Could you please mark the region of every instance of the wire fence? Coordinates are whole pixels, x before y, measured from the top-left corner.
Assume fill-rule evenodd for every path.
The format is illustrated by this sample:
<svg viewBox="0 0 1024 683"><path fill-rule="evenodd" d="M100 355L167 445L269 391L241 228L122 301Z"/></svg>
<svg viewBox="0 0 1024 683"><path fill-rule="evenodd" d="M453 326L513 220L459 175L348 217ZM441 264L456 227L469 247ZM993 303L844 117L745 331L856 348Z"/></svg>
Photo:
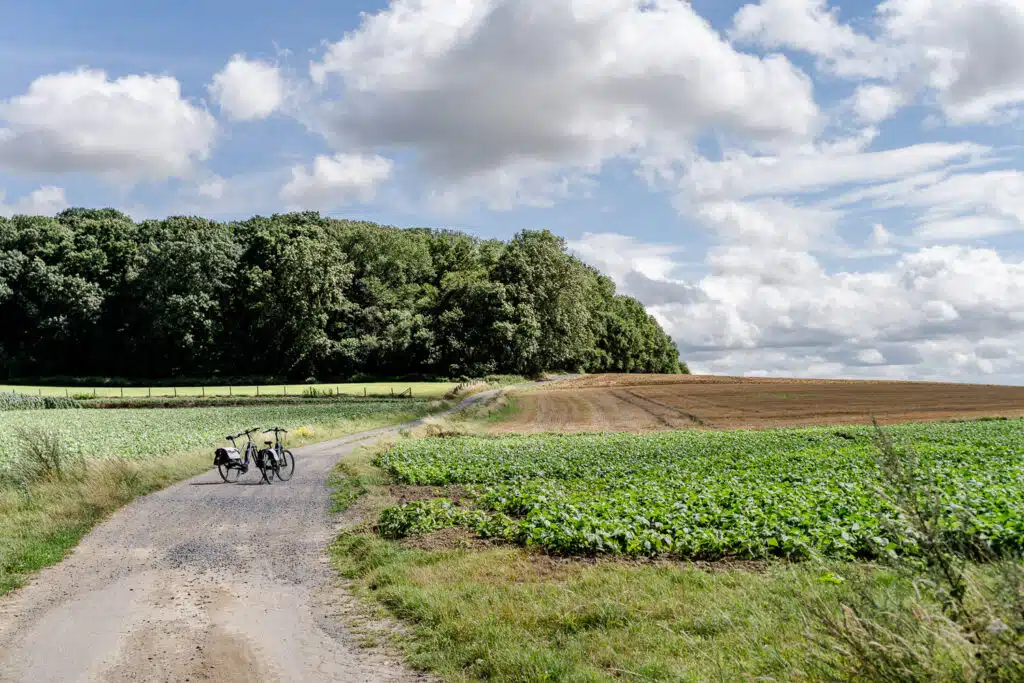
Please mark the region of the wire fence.
<svg viewBox="0 0 1024 683"><path fill-rule="evenodd" d="M353 397L438 398L449 392L456 385L452 383L369 383L365 384L297 384L166 386L141 387L116 386L72 387L0 385L0 391L42 396L59 396L82 399L97 398L196 398L219 397Z"/></svg>

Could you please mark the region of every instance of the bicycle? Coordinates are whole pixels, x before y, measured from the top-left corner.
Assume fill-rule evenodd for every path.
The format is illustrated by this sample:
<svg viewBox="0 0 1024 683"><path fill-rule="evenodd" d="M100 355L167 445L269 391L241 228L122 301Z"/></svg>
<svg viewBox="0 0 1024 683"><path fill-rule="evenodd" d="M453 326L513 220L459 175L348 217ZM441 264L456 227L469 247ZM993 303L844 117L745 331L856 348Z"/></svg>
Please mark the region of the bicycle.
<svg viewBox="0 0 1024 683"><path fill-rule="evenodd" d="M271 469L280 481L288 481L292 476L295 466L294 457L290 450L284 449L280 437L280 433L288 433L285 429L276 426L262 432L265 434L273 432L275 436L274 442L264 441L267 448L262 451L262 457L265 463L269 460Z"/></svg>
<svg viewBox="0 0 1024 683"><path fill-rule="evenodd" d="M251 438L251 434L259 431L260 427L255 427L235 435L230 435L224 438L232 443L232 447L228 449L222 448L217 449L214 462L223 481L227 483L234 483L238 481L239 477L247 473L251 462L257 465L266 481L266 475L263 465L263 460ZM243 436L247 438L243 456L239 451L235 440Z"/></svg>

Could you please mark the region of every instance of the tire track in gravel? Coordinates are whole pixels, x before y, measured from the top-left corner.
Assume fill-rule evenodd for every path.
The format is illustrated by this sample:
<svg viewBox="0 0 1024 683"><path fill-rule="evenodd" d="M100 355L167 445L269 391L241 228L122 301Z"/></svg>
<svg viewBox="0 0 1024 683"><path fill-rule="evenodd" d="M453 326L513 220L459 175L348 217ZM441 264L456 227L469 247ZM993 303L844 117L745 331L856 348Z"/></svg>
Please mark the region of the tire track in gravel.
<svg viewBox="0 0 1024 683"><path fill-rule="evenodd" d="M0 681L43 683L99 681L417 681L426 679L380 653L363 649L338 617L349 597L333 578L326 551L337 530L329 512L330 498L326 483L333 466L355 448L415 425L419 421L356 434L339 440L295 449L297 468L290 482L262 486L253 470L238 484L224 484L215 470L134 501L91 532L65 561L41 571L27 586L0 601ZM470 396L450 413L495 395L501 389Z"/></svg>

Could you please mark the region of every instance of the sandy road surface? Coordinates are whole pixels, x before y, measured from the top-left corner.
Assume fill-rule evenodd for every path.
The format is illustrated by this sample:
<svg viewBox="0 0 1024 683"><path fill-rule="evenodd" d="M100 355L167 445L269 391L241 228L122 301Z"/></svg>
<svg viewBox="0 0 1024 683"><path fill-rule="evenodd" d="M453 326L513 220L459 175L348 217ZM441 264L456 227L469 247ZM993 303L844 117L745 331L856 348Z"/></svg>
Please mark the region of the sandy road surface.
<svg viewBox="0 0 1024 683"><path fill-rule="evenodd" d="M331 585L331 574L325 550L336 531L329 516L329 494L324 484L332 467L355 447L397 432L401 425L295 450L297 466L291 481L260 486L254 469L238 484L224 484L215 470L133 502L87 536L68 559L41 572L29 585L0 602L0 680L38 683L88 681L399 681L422 680L396 663L359 648L341 621L346 597ZM462 405L485 399L497 392L487 392L468 398Z"/></svg>

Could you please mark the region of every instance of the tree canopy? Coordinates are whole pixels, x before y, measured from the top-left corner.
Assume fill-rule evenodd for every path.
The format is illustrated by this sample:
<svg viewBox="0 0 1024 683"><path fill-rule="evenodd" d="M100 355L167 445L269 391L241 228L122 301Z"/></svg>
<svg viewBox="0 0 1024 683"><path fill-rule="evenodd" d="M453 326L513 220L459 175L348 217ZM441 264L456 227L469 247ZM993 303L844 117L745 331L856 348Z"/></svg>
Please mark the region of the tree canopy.
<svg viewBox="0 0 1024 683"><path fill-rule="evenodd" d="M616 293L611 280L569 254L564 240L548 231L522 231L507 242L480 239L448 230L394 228L366 222L330 219L310 211L224 223L189 216L136 222L118 211L74 208L52 217L20 216L0 220L0 373L9 378L51 376L112 376L130 378L245 376L338 379L357 375L461 377L501 373L531 374L556 369L595 372L687 372L672 341L639 301Z"/></svg>

